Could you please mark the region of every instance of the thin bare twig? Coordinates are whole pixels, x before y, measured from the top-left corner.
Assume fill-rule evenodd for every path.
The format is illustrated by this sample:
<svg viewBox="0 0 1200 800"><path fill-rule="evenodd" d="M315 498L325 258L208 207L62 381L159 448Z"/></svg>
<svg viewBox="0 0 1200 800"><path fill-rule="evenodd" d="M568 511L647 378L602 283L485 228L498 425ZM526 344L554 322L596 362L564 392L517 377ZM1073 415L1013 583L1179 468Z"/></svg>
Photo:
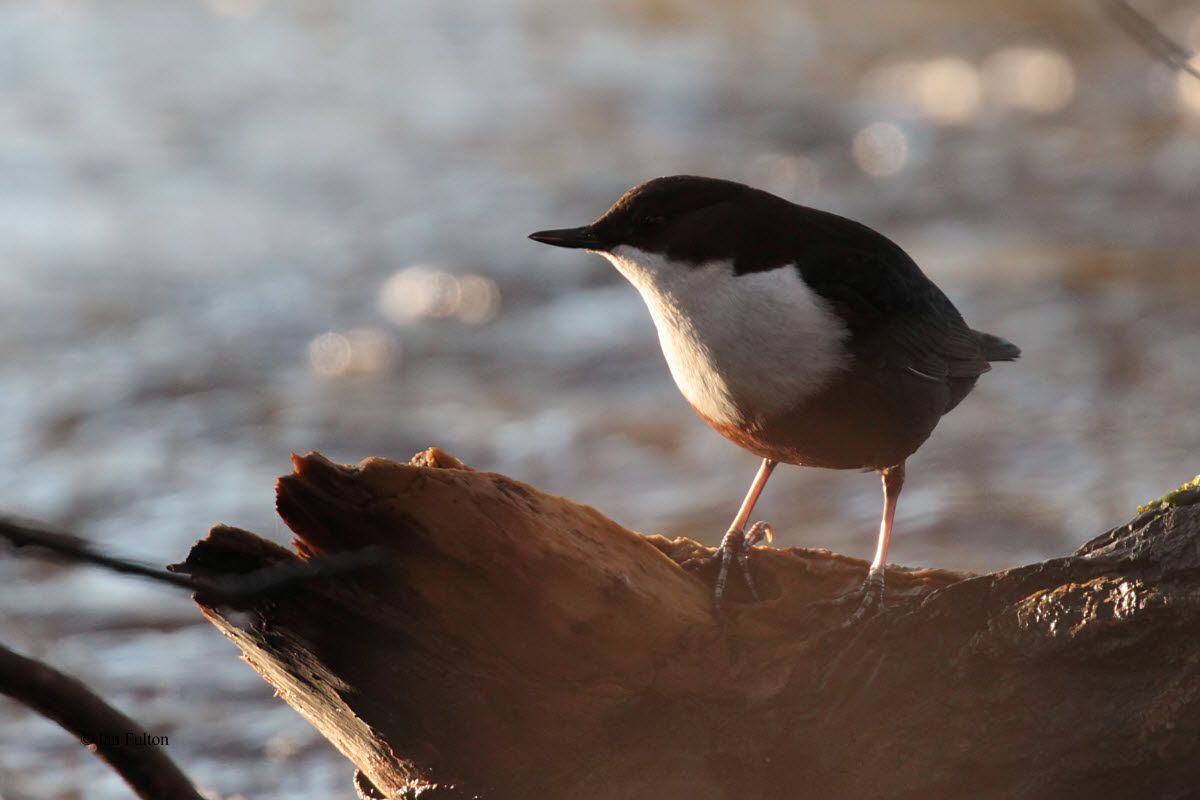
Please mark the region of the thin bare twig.
<svg viewBox="0 0 1200 800"><path fill-rule="evenodd" d="M1119 27L1157 59L1200 80L1200 71L1192 61L1195 54L1166 35L1147 17L1124 0L1103 0L1102 4Z"/></svg>
<svg viewBox="0 0 1200 800"><path fill-rule="evenodd" d="M285 591L310 580L340 575L381 564L385 555L381 547L368 547L324 557L291 561L257 569L248 573L212 578L187 574L104 553L81 538L39 526L0 518L0 539L6 539L17 548L33 548L51 553L68 561L99 566L114 572L134 575L188 590L203 592L207 602L243 600Z"/></svg>

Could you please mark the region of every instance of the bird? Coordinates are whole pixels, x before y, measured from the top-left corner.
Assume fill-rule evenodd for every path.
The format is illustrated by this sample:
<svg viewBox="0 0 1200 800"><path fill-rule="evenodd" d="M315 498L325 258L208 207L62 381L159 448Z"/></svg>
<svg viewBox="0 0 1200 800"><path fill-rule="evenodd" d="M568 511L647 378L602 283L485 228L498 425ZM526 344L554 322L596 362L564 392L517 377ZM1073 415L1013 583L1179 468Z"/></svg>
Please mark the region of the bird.
<svg viewBox="0 0 1200 800"><path fill-rule="evenodd" d="M907 459L926 441L943 415L957 406L994 362L1017 360L1021 349L1001 337L971 329L953 304L898 244L868 226L836 214L800 205L737 181L689 175L654 178L629 190L590 225L531 233L534 242L600 253L638 290L655 325L666 362L683 397L714 430L763 460L713 559L719 563L712 601L719 614L731 568L741 574L755 600L760 597L749 568L749 550L773 531L764 521L745 527L770 475L779 463L843 470L877 471L881 477L884 503L875 553L861 587L854 620L878 613L883 601L888 550Z"/></svg>

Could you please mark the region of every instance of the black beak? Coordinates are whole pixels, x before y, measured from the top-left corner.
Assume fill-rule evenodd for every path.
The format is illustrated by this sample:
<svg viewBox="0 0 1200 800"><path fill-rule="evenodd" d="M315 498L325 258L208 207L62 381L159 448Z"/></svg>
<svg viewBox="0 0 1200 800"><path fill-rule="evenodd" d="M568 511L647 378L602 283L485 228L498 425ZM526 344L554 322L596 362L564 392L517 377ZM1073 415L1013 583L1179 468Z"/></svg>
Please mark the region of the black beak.
<svg viewBox="0 0 1200 800"><path fill-rule="evenodd" d="M555 246L567 248L599 250L603 248L599 241L595 236L590 225L576 228L540 231L529 235L529 238L535 241Z"/></svg>

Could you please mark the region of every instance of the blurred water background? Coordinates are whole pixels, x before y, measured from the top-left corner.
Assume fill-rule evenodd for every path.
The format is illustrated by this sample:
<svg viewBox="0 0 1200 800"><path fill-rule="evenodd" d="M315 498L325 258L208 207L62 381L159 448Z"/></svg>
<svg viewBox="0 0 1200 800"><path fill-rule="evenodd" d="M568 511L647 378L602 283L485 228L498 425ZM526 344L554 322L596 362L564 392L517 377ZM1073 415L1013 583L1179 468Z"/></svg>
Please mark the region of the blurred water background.
<svg viewBox="0 0 1200 800"><path fill-rule="evenodd" d="M42 519L125 553L171 563L218 521L289 539L273 514L273 478L289 470L288 452L314 450L351 463L373 454L404 459L428 445L594 506L636 530L717 542L756 468L755 459L712 433L677 396L639 296L599 257L529 243L530 230L588 223L630 186L656 175L687 172L732 178L862 220L900 241L976 327L1006 336L1025 349L1020 363L998 365L911 461L891 556L896 563L987 571L1067 552L1197 472L1200 323L1200 83L1151 60L1091 2L750 0L348 0L2 1L0 17L0 511ZM0 641L79 676L158 736L204 790L220 798L352 797L349 765L268 688L180 594L89 571L0 557ZM875 475L784 468L775 474L756 515L773 521L780 546L821 546L869 558L881 503ZM5 798L126 798L124 786L65 732L0 698L0 794ZM1200 49L1200 5L1156 0L1141 8L1182 43Z"/></svg>

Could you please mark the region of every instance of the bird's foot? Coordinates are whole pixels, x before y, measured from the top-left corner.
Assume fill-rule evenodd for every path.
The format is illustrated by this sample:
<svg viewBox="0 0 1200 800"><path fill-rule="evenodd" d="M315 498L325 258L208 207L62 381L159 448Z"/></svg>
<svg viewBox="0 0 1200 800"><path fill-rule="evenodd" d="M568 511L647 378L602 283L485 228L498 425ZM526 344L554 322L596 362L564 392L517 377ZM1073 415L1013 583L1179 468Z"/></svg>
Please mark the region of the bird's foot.
<svg viewBox="0 0 1200 800"><path fill-rule="evenodd" d="M859 590L855 594L847 595L844 599L847 603L858 599L857 609L839 626L843 629L852 628L873 617L882 610L885 585L885 569L872 567L869 571L867 576Z"/></svg>
<svg viewBox="0 0 1200 800"><path fill-rule="evenodd" d="M731 570L740 574L754 600L759 602L761 598L749 567L748 555L751 548L765 540L769 541L773 540L773 531L768 523L760 521L753 524L748 533L741 528L730 529L725 535L719 547L713 555L704 559L695 559L684 564L687 568L698 566L716 561L718 565L718 571L714 587L712 599L714 611L720 617L724 609L723 602Z"/></svg>
<svg viewBox="0 0 1200 800"><path fill-rule="evenodd" d="M732 529L726 533L718 549L713 558L719 560L719 569L713 592L713 602L714 610L719 616L722 612L724 596L731 568L735 569L741 576L754 600L759 603L761 598L749 567L748 555L751 548L764 540L773 541L773 532L769 524L762 520L753 524L749 532L744 532L739 529Z"/></svg>

